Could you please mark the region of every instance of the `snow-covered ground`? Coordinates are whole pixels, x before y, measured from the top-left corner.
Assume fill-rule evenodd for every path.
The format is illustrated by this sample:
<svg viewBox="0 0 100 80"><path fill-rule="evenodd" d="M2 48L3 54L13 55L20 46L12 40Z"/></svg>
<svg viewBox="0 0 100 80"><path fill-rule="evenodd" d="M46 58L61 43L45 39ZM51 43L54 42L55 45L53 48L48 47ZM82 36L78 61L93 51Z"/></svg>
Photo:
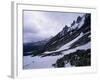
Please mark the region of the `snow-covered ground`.
<svg viewBox="0 0 100 80"><path fill-rule="evenodd" d="M55 56L44 56L46 57L37 56L33 57L29 56L24 56L24 62L23 60L24 65L24 69L33 69L46 68L53 68L52 64L57 63L55 62L66 54L71 54L69 53L74 52L79 49L85 49L83 50L91 48L90 47L90 42L86 44L82 46L76 47L76 48L65 51L62 52L63 54ZM69 63L64 66L66 67L71 67L71 65Z"/></svg>
<svg viewBox="0 0 100 80"><path fill-rule="evenodd" d="M37 56L33 57L29 56L24 56L24 69L35 69L38 68L36 69L43 68L53 68L52 64L56 63L57 59L58 59L64 56L62 55L58 55L60 56L49 56L43 57ZM68 66L69 66L69 65L68 64Z"/></svg>

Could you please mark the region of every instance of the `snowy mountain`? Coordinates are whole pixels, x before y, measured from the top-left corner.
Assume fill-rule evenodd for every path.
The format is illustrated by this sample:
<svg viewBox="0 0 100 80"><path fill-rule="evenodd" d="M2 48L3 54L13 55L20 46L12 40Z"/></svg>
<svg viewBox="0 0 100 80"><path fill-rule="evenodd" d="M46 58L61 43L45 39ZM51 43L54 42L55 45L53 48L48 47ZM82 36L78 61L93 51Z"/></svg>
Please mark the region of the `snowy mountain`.
<svg viewBox="0 0 100 80"><path fill-rule="evenodd" d="M72 24L69 26L65 25L65 26L57 35L53 37L45 43L42 47L42 48L39 53L35 52L35 54L39 54L33 57L29 56L33 59L30 60L32 60L30 64L28 62L28 66L26 63L24 66L25 69L30 68L47 68L54 67L52 68L59 67L67 67L84 66L90 66L91 64L91 14L86 14L81 17L79 15L76 20L72 21ZM25 56L25 60L27 59ZM36 66L34 65L39 64ZM28 58L30 57L28 56L27 56ZM40 64L42 63L43 65ZM33 54L34 56L34 53Z"/></svg>
<svg viewBox="0 0 100 80"><path fill-rule="evenodd" d="M83 33L84 36L81 38L80 37L79 43L77 40L77 44L80 45L83 43L81 42L82 40L84 45L86 43L84 42L90 41L90 38L87 37L90 35L90 14L87 14L81 17L79 16L76 21L74 20L69 28L66 24L65 26L62 30L61 32L60 32L55 36L46 44L45 49L48 51L54 51L58 49L64 45L68 43L76 38L81 34ZM75 47L75 44L71 45L72 47L71 48Z"/></svg>

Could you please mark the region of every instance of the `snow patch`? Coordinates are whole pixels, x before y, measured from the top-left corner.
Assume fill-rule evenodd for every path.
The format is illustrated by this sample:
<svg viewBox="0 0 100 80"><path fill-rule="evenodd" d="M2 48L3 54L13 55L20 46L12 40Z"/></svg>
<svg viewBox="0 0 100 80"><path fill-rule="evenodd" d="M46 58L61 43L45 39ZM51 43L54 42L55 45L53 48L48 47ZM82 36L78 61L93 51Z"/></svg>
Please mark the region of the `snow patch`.
<svg viewBox="0 0 100 80"><path fill-rule="evenodd" d="M87 44L80 46L77 47L66 51L61 52L63 53L63 55L69 54L78 50L86 50L91 48L91 43L89 41Z"/></svg>
<svg viewBox="0 0 100 80"><path fill-rule="evenodd" d="M71 27L71 31L72 30L77 28L79 24L77 23L76 23Z"/></svg>
<svg viewBox="0 0 100 80"><path fill-rule="evenodd" d="M65 64L65 67L69 67L73 66L69 63Z"/></svg>

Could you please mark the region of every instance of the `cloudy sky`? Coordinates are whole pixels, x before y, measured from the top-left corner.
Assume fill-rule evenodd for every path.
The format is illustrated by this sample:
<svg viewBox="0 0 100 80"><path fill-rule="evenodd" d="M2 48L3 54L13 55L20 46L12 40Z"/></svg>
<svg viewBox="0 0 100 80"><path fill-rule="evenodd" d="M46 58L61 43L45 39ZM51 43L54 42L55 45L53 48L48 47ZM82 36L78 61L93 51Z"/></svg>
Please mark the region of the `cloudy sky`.
<svg viewBox="0 0 100 80"><path fill-rule="evenodd" d="M82 16L84 14L80 13L70 13L58 12L54 12L38 11L24 11L24 19L23 17L24 23L23 22L24 26L23 24L24 34L24 43L33 42L35 42L49 38L56 35L56 34L62 30L65 25L68 25L70 28L70 24L74 21L72 20L76 20L78 16Z"/></svg>

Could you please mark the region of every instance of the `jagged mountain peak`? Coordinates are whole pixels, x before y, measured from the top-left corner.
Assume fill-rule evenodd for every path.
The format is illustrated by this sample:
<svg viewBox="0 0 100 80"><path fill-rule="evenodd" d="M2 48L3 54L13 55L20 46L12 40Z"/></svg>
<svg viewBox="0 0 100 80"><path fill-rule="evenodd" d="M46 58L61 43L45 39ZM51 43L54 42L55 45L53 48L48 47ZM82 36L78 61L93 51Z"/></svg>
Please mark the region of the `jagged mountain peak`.
<svg viewBox="0 0 100 80"><path fill-rule="evenodd" d="M86 14L82 16L78 16L76 20L73 20L70 26L65 25L61 32L59 33L63 33L64 36L64 33L63 32L67 33L68 32L70 32L74 30L75 29L82 27L82 26L84 23L85 17L89 15L87 14ZM66 31L66 32L65 32L65 31Z"/></svg>
<svg viewBox="0 0 100 80"><path fill-rule="evenodd" d="M79 23L82 19L82 17L80 16L78 16L76 22L77 23Z"/></svg>

